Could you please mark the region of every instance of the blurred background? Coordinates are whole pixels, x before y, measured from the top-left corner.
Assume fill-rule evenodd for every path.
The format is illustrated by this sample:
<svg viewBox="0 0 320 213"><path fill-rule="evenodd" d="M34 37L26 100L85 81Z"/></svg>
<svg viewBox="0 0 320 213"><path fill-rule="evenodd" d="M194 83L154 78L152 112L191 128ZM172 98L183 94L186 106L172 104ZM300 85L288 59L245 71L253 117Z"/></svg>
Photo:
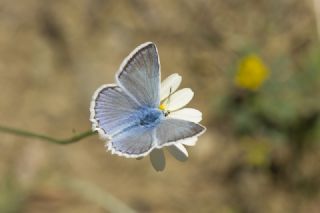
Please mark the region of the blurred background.
<svg viewBox="0 0 320 213"><path fill-rule="evenodd" d="M203 123L208 129L195 146L189 149L189 160L183 164L167 153L167 165L165 172L155 172L151 166L148 158L141 160L127 159L106 153L103 142L96 135L73 144L63 146L2 133L0 143L0 213L20 212L33 213L52 212L56 213L109 212L218 212L225 213L260 212L320 212L320 148L320 47L320 6L318 0L264 0L260 1L248 0L185 1L105 0L34 0L22 1L0 0L0 124L61 138L65 138L90 129L89 106L92 94L102 84L114 82L114 75L123 59L138 45L149 40L157 43L162 67L162 78L177 72L183 76L182 87L191 87L195 92L195 97L189 106L203 111Z"/></svg>

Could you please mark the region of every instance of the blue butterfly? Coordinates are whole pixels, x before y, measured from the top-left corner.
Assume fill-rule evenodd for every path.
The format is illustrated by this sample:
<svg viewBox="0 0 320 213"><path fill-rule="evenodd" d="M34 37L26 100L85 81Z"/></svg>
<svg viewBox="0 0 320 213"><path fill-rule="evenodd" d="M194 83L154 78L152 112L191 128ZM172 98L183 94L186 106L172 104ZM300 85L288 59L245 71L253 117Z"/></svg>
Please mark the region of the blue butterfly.
<svg viewBox="0 0 320 213"><path fill-rule="evenodd" d="M122 63L116 77L116 84L106 84L97 89L93 96L90 109L91 115L90 120L94 123L92 127L94 131L98 131L102 138L110 140L107 144L108 149L114 154L131 158L137 158L146 156L153 150L177 144L184 140L195 138L204 133L205 127L197 123L185 120L173 118L169 117L170 111L162 109L160 101L160 63L157 49L155 44L151 42L147 42L137 47Z"/></svg>

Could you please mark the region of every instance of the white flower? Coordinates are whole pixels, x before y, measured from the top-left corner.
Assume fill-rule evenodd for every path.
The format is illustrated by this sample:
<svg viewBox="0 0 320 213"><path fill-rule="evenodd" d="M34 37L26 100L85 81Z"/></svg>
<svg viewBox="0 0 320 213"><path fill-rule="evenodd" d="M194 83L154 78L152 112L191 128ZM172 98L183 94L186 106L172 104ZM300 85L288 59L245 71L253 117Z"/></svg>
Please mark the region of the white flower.
<svg viewBox="0 0 320 213"><path fill-rule="evenodd" d="M193 97L194 93L190 88L181 89L175 92L178 88L180 84L182 79L180 75L176 74L173 74L168 77L161 83L160 96L161 100L161 104L159 108L165 112L170 112L166 117L180 119L194 122L199 123L202 119L202 113L196 109L190 108L186 108L180 109L189 103ZM177 160L182 161L186 161L188 158L188 153L184 145L189 146L194 146L197 140L197 136L193 138L186 139L181 142L171 146L167 147L169 151ZM152 165L156 171L160 171L164 170L165 166L165 158L164 153L162 149L154 149L150 154L150 158Z"/></svg>

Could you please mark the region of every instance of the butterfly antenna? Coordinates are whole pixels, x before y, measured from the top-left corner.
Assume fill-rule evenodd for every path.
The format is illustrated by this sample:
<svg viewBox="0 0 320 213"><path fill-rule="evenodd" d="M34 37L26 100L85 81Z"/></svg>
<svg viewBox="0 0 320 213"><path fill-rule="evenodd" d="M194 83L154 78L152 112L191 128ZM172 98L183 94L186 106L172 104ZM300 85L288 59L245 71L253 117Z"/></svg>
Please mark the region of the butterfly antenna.
<svg viewBox="0 0 320 213"><path fill-rule="evenodd" d="M170 87L169 95L167 100L168 100L166 104L168 107L170 103L170 100L172 92L172 87ZM169 115L170 113L170 111L168 110L165 111L165 116Z"/></svg>
<svg viewBox="0 0 320 213"><path fill-rule="evenodd" d="M170 104L170 100L172 92L172 87L170 87L168 99L167 105L169 105Z"/></svg>

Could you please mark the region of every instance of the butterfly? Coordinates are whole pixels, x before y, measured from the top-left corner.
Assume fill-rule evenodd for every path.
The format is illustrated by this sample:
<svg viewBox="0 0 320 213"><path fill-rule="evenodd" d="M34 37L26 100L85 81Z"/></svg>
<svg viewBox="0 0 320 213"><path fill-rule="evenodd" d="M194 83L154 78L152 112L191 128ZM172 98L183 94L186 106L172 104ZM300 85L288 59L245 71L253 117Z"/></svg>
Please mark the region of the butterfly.
<svg viewBox="0 0 320 213"><path fill-rule="evenodd" d="M92 98L90 109L92 126L93 131L97 131L103 139L108 140L107 147L113 154L130 158L139 158L148 155L152 150L178 144L184 141L196 138L205 132L206 128L198 123L169 116L171 111L164 108L160 98L161 73L160 68L160 62L157 48L155 44L151 42L146 42L135 49L128 55L122 63L119 70L115 76L116 84L109 84L103 85L96 90ZM165 103L170 102L171 92L171 88L169 88L169 95Z"/></svg>

